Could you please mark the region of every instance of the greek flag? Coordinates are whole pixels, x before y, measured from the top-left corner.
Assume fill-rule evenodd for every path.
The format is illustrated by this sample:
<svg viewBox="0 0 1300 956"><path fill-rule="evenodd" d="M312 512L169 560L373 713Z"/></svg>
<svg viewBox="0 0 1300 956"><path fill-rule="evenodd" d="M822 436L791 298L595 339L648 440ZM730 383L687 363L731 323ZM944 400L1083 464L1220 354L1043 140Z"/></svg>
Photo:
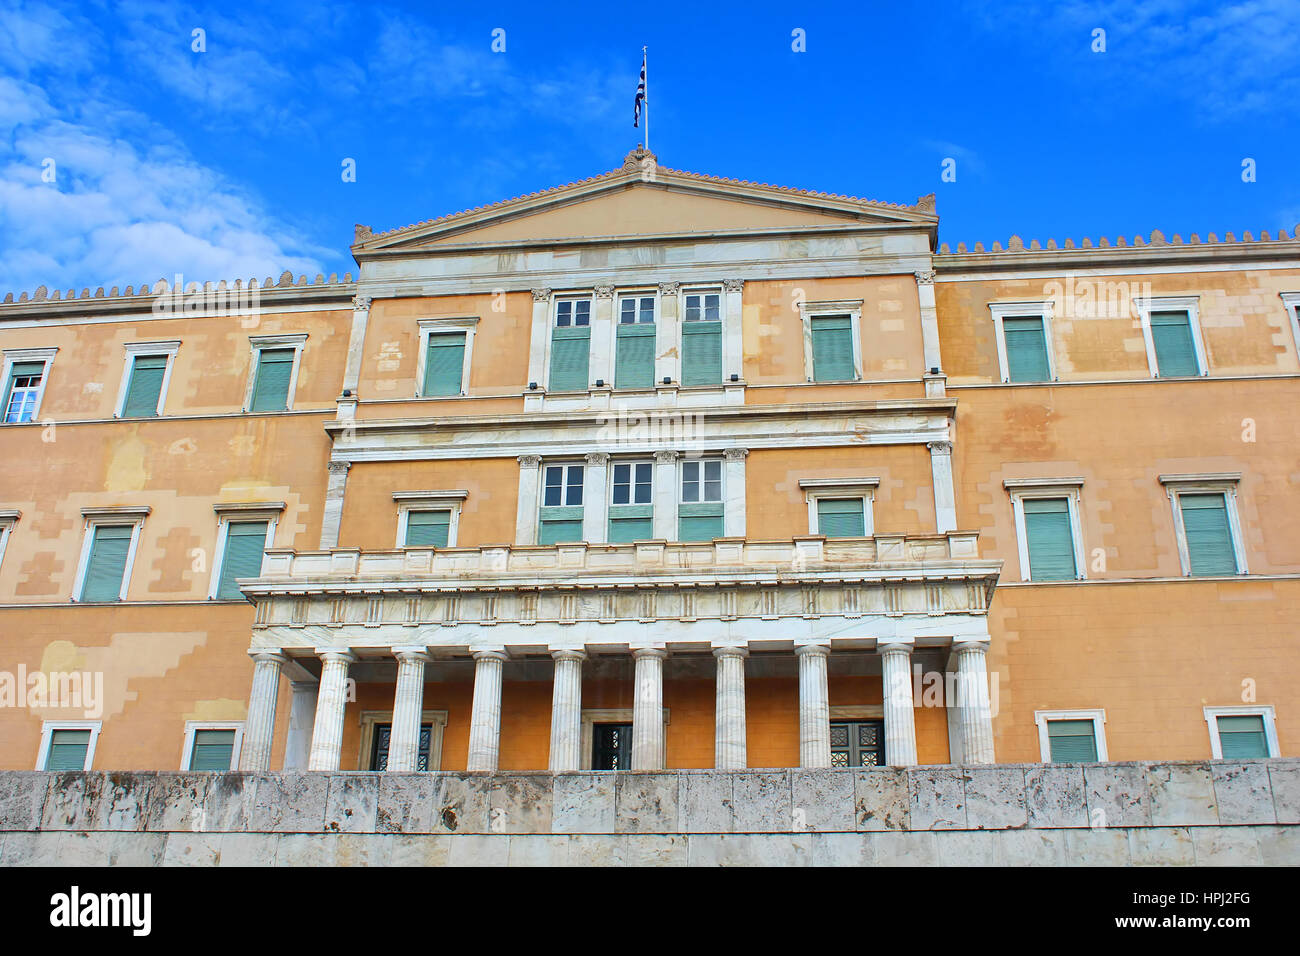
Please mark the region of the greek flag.
<svg viewBox="0 0 1300 956"><path fill-rule="evenodd" d="M639 127L642 111L646 103L646 53L643 47L643 61L641 69L640 78L635 97L634 106L634 127Z"/></svg>

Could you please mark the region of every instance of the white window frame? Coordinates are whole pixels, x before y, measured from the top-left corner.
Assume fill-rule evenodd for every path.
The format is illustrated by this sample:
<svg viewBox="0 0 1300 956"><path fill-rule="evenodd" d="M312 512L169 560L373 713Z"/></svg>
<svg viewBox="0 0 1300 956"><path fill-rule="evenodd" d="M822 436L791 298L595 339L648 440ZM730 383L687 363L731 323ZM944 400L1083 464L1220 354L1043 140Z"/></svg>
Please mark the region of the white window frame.
<svg viewBox="0 0 1300 956"><path fill-rule="evenodd" d="M654 302L654 321L651 326L655 329L656 349L656 356L658 351L657 345L660 325L662 321L661 296L658 287L648 287L644 288L630 287L626 289L616 290L613 299L613 311L608 358L606 364L610 377L606 384L611 387L615 387L617 368L618 330L620 323L622 302L626 299L652 298ZM652 367L651 384L650 389L660 385Z"/></svg>
<svg viewBox="0 0 1300 956"><path fill-rule="evenodd" d="M1201 333L1199 317L1199 296L1185 296L1142 297L1134 298L1134 306L1139 315L1151 378L1159 378L1158 363L1150 322L1151 313L1158 311L1187 311L1199 377L1208 376L1208 363Z"/></svg>
<svg viewBox="0 0 1300 956"><path fill-rule="evenodd" d="M550 303L544 360L543 381L539 383L547 393L552 390L551 373L554 332L557 327L559 304L564 301L577 302L585 301L589 303L589 348L595 341L594 331L596 319L596 298L593 290L584 293L581 291L553 294ZM581 391L588 391L592 387L591 376L591 355L589 351L587 383ZM572 325L566 328L576 327Z"/></svg>
<svg viewBox="0 0 1300 956"><path fill-rule="evenodd" d="M13 366L18 363L42 361L44 365L36 402L30 422L13 424L34 424L38 421L53 359L58 351L57 346L48 348L18 349L7 349L3 351L3 366L0 370L0 389L7 389ZM0 393L0 400L7 406L10 397L7 391ZM4 425L3 419L8 407L0 408L0 426Z"/></svg>
<svg viewBox="0 0 1300 956"><path fill-rule="evenodd" d="M468 394L472 364L472 354L476 328L479 321L479 316L465 316L463 317L445 317L420 319L417 323L419 334L419 348L415 386L415 397L433 400L449 398L453 396L423 396L423 388L427 363L430 335L463 331L465 335L465 342L460 389L459 394L463 396Z"/></svg>
<svg viewBox="0 0 1300 956"><path fill-rule="evenodd" d="M152 509L148 506L134 507L87 508L82 510L83 523L82 544L71 599L72 603L82 603L82 597L95 528L101 525L108 526L130 524L132 529L118 600L126 601L143 524Z"/></svg>
<svg viewBox="0 0 1300 956"><path fill-rule="evenodd" d="M1040 749L1040 760L1044 763L1051 763L1050 739L1047 725L1049 721L1064 720L1092 720L1098 761L1103 762L1109 760L1104 727L1106 719L1104 709L1080 709L1078 710L1059 710L1035 711L1034 715L1038 730Z"/></svg>
<svg viewBox="0 0 1300 956"><path fill-rule="evenodd" d="M540 467L538 489L538 507L540 516L540 509L551 507L582 507L585 511L590 490L588 486L588 474L589 468L584 460L576 459L558 459L542 462ZM549 468L563 468L561 491L561 502L557 505L546 505L546 473ZM569 477L569 469L574 466L582 468L582 481L583 493L581 505L570 505L566 503Z"/></svg>
<svg viewBox="0 0 1300 956"><path fill-rule="evenodd" d="M804 490L808 511L809 534L816 535L821 534L819 527L818 500L822 498L835 499L859 498L863 501L864 535L870 537L874 535L874 495L879 484L879 478L828 478L824 479L801 479L798 486Z"/></svg>
<svg viewBox="0 0 1300 956"><path fill-rule="evenodd" d="M360 713L360 741L357 770L368 771L370 755L374 749L376 727L380 724L391 724L395 713L391 710L367 710ZM429 772L440 771L444 737L449 713L444 710L422 710L420 720L421 726L427 723L431 725L431 738L429 752Z"/></svg>
<svg viewBox="0 0 1300 956"><path fill-rule="evenodd" d="M457 547L459 521L463 502L468 496L468 490L456 490L437 490L394 492L392 496L398 507L398 521L395 548L401 549L409 546L405 544L409 514L413 511L451 510L448 534L448 547Z"/></svg>
<svg viewBox="0 0 1300 956"><path fill-rule="evenodd" d="M1293 341L1299 354L1300 352L1300 292L1281 292L1280 296L1287 310L1291 328L1293 333Z"/></svg>
<svg viewBox="0 0 1300 956"><path fill-rule="evenodd" d="M249 413L262 351L290 348L294 349L294 356L286 399L286 411L293 411L295 402L297 384L303 350L308 337L308 333L297 333L257 336L249 337L251 362L247 376L246 391L243 404L243 412ZM266 412L256 414L272 414Z"/></svg>
<svg viewBox="0 0 1300 956"><path fill-rule="evenodd" d="M195 732L199 730L234 730L234 737L231 756L231 771L239 769L245 721L186 721L180 770L185 771L191 770Z"/></svg>
<svg viewBox="0 0 1300 956"><path fill-rule="evenodd" d="M114 417L120 419L123 415L124 407L137 358L164 355L166 359L164 374L155 411L155 416L161 416L164 406L176 355L181 343L178 339L168 341L145 343L128 343L124 347L126 353L124 369L115 406Z"/></svg>
<svg viewBox="0 0 1300 956"><path fill-rule="evenodd" d="M655 462L653 457L632 456L625 458L611 458L606 467L607 475L606 487L607 517L608 521L608 509L618 507L643 506L647 504L653 508L655 501ZM639 503L634 500L623 504L616 504L613 499L615 480L615 468L620 465L631 466L629 491L630 497L634 498L636 485L635 470L636 465L649 465L651 474L650 485L650 493L651 497L649 503Z"/></svg>
<svg viewBox="0 0 1300 956"><path fill-rule="evenodd" d="M0 569L2 569L6 549L12 530L21 516L21 512L17 510L0 510Z"/></svg>
<svg viewBox="0 0 1300 956"><path fill-rule="evenodd" d="M1187 577L1191 577L1190 556L1187 545L1180 498L1184 494L1224 494L1227 514L1237 568L1236 575L1245 575L1249 573L1245 550L1243 533L1238 510L1238 488L1242 475L1238 473L1204 473L1187 475L1159 475L1158 479L1165 489L1171 503L1174 526L1182 574Z"/></svg>
<svg viewBox="0 0 1300 956"><path fill-rule="evenodd" d="M218 532L207 596L208 600L215 600L220 581L229 523L267 521L267 528L264 551L272 549L279 519L285 508L285 502L246 503L213 505L218 517Z"/></svg>
<svg viewBox="0 0 1300 956"><path fill-rule="evenodd" d="M724 507L724 519L727 500L727 470L725 457L716 455L701 455L697 457L679 459L677 473L677 497L678 505L706 504L721 503ZM700 500L688 502L684 498L684 472L686 464L697 463L701 465L699 482L701 495ZM703 498L705 482L704 463L717 461L720 466L720 498L716 501Z"/></svg>
<svg viewBox="0 0 1300 956"><path fill-rule="evenodd" d="M1023 503L1025 499L1037 499L1066 498L1076 565L1076 580L1087 580L1087 570L1081 520L1081 490L1084 483L1084 478L1071 477L1067 478L1028 479L1009 479L1004 482L1004 487L1009 493L1012 503L1022 581L1032 581ZM1058 584L1062 581L1049 581L1038 583Z"/></svg>
<svg viewBox="0 0 1300 956"><path fill-rule="evenodd" d="M1004 324L1005 318L1038 318L1042 320L1049 381L1054 382L1058 380L1055 358L1055 341L1053 329L1054 309L1054 300L1014 301L989 302L988 306L995 326L995 337L998 356L1000 381L1005 384L1039 384L1035 383L1011 383L1010 378Z"/></svg>
<svg viewBox="0 0 1300 956"><path fill-rule="evenodd" d="M811 384L838 384L845 380L817 382L815 378L812 320L846 314L850 315L854 373L853 382L861 382L863 378L861 335L861 316L864 300L849 300L819 301L812 302L802 301L798 303L802 323L805 381Z"/></svg>
<svg viewBox="0 0 1300 956"><path fill-rule="evenodd" d="M35 770L45 771L54 730L89 730L90 734L83 771L92 769L98 738L102 729L102 720L47 720L42 722L42 730L39 750Z"/></svg>
<svg viewBox="0 0 1300 956"><path fill-rule="evenodd" d="M727 342L730 325L727 313L727 292L723 284L706 284L691 286L681 285L678 290L678 298L675 347L677 358L675 364L676 377L675 384L681 388L695 389L720 388L729 383L729 374L726 368L727 354ZM692 386L682 386L682 379L684 364L684 329L687 325L686 312L686 298L691 295L719 295L719 317L721 332L721 379L718 383ZM655 386L660 387L662 382L656 377Z"/></svg>
<svg viewBox="0 0 1300 956"><path fill-rule="evenodd" d="M1204 707L1203 712L1209 731L1212 755L1212 759L1223 759L1217 719L1224 716L1257 716L1262 717L1269 759L1280 757L1280 749L1276 731L1274 707L1270 705L1248 705L1244 706Z"/></svg>

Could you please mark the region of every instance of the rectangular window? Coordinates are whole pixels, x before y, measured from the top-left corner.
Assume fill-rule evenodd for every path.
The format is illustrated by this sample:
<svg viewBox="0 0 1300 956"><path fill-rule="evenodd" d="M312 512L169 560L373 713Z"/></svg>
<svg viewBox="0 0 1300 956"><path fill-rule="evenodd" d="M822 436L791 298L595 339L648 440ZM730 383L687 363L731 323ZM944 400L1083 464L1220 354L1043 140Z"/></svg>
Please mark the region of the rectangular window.
<svg viewBox="0 0 1300 956"><path fill-rule="evenodd" d="M164 380L166 376L169 359L168 355L137 355L132 356L128 383L121 413L122 418L156 417L159 413Z"/></svg>
<svg viewBox="0 0 1300 956"><path fill-rule="evenodd" d="M1068 498L1025 498L1022 503L1024 514L1024 524L1030 569L1030 580L1074 580L1077 576L1074 541Z"/></svg>
<svg viewBox="0 0 1300 956"><path fill-rule="evenodd" d="M290 386L296 355L296 348L264 348L256 351L258 356L251 402L249 410L253 412L284 411L288 408Z"/></svg>
<svg viewBox="0 0 1300 956"><path fill-rule="evenodd" d="M653 537L653 465L649 462L615 462L611 469L611 492L609 512L608 539L609 543L629 543L640 540L647 540Z"/></svg>
<svg viewBox="0 0 1300 956"><path fill-rule="evenodd" d="M50 771L80 771L88 769L89 757L93 731L90 729L54 729L49 732L49 740L42 769Z"/></svg>
<svg viewBox="0 0 1300 956"><path fill-rule="evenodd" d="M225 546L221 559L221 567L215 597L219 599L238 599L244 597L237 584L238 578L253 578L259 576L267 540L268 521L229 521L226 526Z"/></svg>
<svg viewBox="0 0 1300 956"><path fill-rule="evenodd" d="M615 388L648 388L654 385L656 341L655 312L655 296L630 296L620 300L619 320L616 330Z"/></svg>
<svg viewBox="0 0 1300 956"><path fill-rule="evenodd" d="M79 600L85 602L108 602L120 600L126 585L125 577L135 526L130 524L122 525L95 524L90 527L91 540Z"/></svg>
<svg viewBox="0 0 1300 956"><path fill-rule="evenodd" d="M1095 729L1094 719L1055 719L1047 721L1050 762L1096 762L1098 757Z"/></svg>
<svg viewBox="0 0 1300 956"><path fill-rule="evenodd" d="M1161 377L1195 376L1200 374L1195 345L1188 311L1153 311L1149 317L1151 336L1156 358L1157 374Z"/></svg>
<svg viewBox="0 0 1300 956"><path fill-rule="evenodd" d="M681 385L698 385L719 384L722 380L722 341L721 294L717 292L696 292L685 294L682 333L682 362Z"/></svg>
<svg viewBox="0 0 1300 956"><path fill-rule="evenodd" d="M813 380L817 382L838 381L851 381L855 379L855 365L853 351L852 319L849 315L811 317L813 368Z"/></svg>
<svg viewBox="0 0 1300 956"><path fill-rule="evenodd" d="M678 537L680 541L707 541L724 536L724 512L722 482L722 462L718 460L684 461L681 467L681 495L678 510L679 518Z"/></svg>
<svg viewBox="0 0 1300 956"><path fill-rule="evenodd" d="M1207 494L1186 493L1178 495L1191 574L1195 576L1208 575L1232 575L1238 572L1225 496L1219 493Z"/></svg>
<svg viewBox="0 0 1300 956"><path fill-rule="evenodd" d="M450 509L422 511L409 511L406 518L406 528L404 545L408 547L448 547L452 513Z"/></svg>
<svg viewBox="0 0 1300 956"><path fill-rule="evenodd" d="M1002 321L1008 378L1009 382L1036 382L1051 380L1044 320L1040 317L1005 317Z"/></svg>
<svg viewBox="0 0 1300 956"><path fill-rule="evenodd" d="M860 498L832 498L818 497L817 502L817 533L830 538L861 537L866 535L864 500Z"/></svg>
<svg viewBox="0 0 1300 956"><path fill-rule="evenodd" d="M548 465L544 469L544 481L543 500L539 518L539 544L547 545L563 542L579 542L583 540L583 494L584 466L575 464Z"/></svg>
<svg viewBox="0 0 1300 956"><path fill-rule="evenodd" d="M1266 758L1270 756L1263 715L1237 715L1215 717L1220 744L1222 759L1245 759Z"/></svg>
<svg viewBox="0 0 1300 956"><path fill-rule="evenodd" d="M590 353L590 322L591 300L557 299L551 347L551 362L549 388L553 391L585 391L589 385Z"/></svg>
<svg viewBox="0 0 1300 956"><path fill-rule="evenodd" d="M884 720L864 720L860 721L833 721L830 725L831 767L869 767L886 765Z"/></svg>
<svg viewBox="0 0 1300 956"><path fill-rule="evenodd" d="M428 397L461 395L462 391L466 345L466 332L432 332L428 336L422 395Z"/></svg>
<svg viewBox="0 0 1300 956"><path fill-rule="evenodd" d="M192 771L216 771L225 772L231 770L236 736L235 728L227 729L194 729L188 769Z"/></svg>
<svg viewBox="0 0 1300 956"><path fill-rule="evenodd" d="M35 415L40 395L46 367L46 363L42 361L25 362L13 362L5 389L4 402L4 424L31 422Z"/></svg>

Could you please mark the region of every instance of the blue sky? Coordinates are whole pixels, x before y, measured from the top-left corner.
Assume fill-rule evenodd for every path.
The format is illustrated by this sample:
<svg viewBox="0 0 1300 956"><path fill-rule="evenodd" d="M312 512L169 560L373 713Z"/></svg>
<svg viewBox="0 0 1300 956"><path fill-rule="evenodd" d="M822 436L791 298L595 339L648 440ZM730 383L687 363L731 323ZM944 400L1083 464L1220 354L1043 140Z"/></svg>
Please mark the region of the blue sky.
<svg viewBox="0 0 1300 956"><path fill-rule="evenodd" d="M356 271L348 251L356 221L385 230L614 169L640 137L630 118L642 43L650 46L651 148L671 168L907 203L935 191L944 242L1084 237L1293 229L1300 220L1300 4L1296 0L1184 3L1167 0L927 5L860 0L850 4L435 4L42 3L0 2L0 291L136 284L182 273L188 281ZM944 159L956 160L956 182L940 181ZM342 163L356 161L356 182L343 182ZM495 29L505 30L505 53L492 52ZM1256 182L1241 179L1245 159L1255 160ZM194 29L205 30L205 52L192 51ZM795 29L805 31L806 52L792 50ZM1105 31L1105 53L1091 50L1098 29Z"/></svg>

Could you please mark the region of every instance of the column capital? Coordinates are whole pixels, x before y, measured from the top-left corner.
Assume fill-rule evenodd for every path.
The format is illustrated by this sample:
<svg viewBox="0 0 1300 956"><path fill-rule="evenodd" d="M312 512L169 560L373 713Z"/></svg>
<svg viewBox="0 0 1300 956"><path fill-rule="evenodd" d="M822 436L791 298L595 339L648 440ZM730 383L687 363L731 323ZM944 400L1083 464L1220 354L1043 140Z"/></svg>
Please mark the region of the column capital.
<svg viewBox="0 0 1300 956"><path fill-rule="evenodd" d="M354 311L359 312L368 312L371 306L372 300L371 296L361 295L356 295L352 299Z"/></svg>
<svg viewBox="0 0 1300 956"><path fill-rule="evenodd" d="M264 663L273 663L282 666L289 662L289 658L284 654L282 649L249 649L247 653L255 664Z"/></svg>
<svg viewBox="0 0 1300 956"><path fill-rule="evenodd" d="M658 291L661 296L676 296L679 292L681 283L675 281L671 282L662 282L658 284Z"/></svg>
<svg viewBox="0 0 1300 956"><path fill-rule="evenodd" d="M631 649L631 654L634 659L655 658L662 660L666 659L670 655L666 648L658 647L639 647Z"/></svg>
<svg viewBox="0 0 1300 956"><path fill-rule="evenodd" d="M504 648L496 647L498 648L471 648L470 651L472 657L476 662L497 660L504 662L510 659L509 655Z"/></svg>
<svg viewBox="0 0 1300 956"><path fill-rule="evenodd" d="M551 650L551 656L556 662L567 661L585 662L588 658L588 654L583 649L573 648L565 648Z"/></svg>
<svg viewBox="0 0 1300 956"><path fill-rule="evenodd" d="M914 273L918 286L931 286L935 283L936 274L935 270L921 270Z"/></svg>
<svg viewBox="0 0 1300 956"><path fill-rule="evenodd" d="M521 468L536 468L540 467L541 461L541 456L535 455L522 455L516 457Z"/></svg>
<svg viewBox="0 0 1300 956"><path fill-rule="evenodd" d="M551 300L552 294L552 289L548 288L535 288L530 291L535 303L547 303Z"/></svg>
<svg viewBox="0 0 1300 956"><path fill-rule="evenodd" d="M718 659L733 657L740 658L746 658L750 655L748 648L739 646L725 646L723 647L715 647L712 652L714 657Z"/></svg>
<svg viewBox="0 0 1300 956"><path fill-rule="evenodd" d="M807 655L828 657L831 650L829 644L803 644L795 647L795 655L801 657Z"/></svg>
<svg viewBox="0 0 1300 956"><path fill-rule="evenodd" d="M352 465L352 461L329 461L327 464L327 470L330 475L342 474L346 475Z"/></svg>
<svg viewBox="0 0 1300 956"><path fill-rule="evenodd" d="M731 278L722 280L723 287L726 292L740 292L742 291L745 280L741 278Z"/></svg>
<svg viewBox="0 0 1300 956"><path fill-rule="evenodd" d="M940 440L927 442L927 447L932 455L951 455L953 446L952 442L948 440Z"/></svg>
<svg viewBox="0 0 1300 956"><path fill-rule="evenodd" d="M350 649L342 648L316 648L315 652L323 663L334 662L347 664L356 663L357 657Z"/></svg>
<svg viewBox="0 0 1300 956"><path fill-rule="evenodd" d="M877 644L877 652L883 655L887 653L905 653L910 655L914 648L914 639L909 637L905 638L901 637L879 638Z"/></svg>
<svg viewBox="0 0 1300 956"><path fill-rule="evenodd" d="M408 646L394 646L392 650L393 656L401 663L415 662L424 663L429 663L432 659L427 646L419 645L410 645Z"/></svg>
<svg viewBox="0 0 1300 956"><path fill-rule="evenodd" d="M589 453L585 455L585 461L588 466L596 467L608 464L610 457L609 453L598 452L596 453Z"/></svg>
<svg viewBox="0 0 1300 956"><path fill-rule="evenodd" d="M653 453L655 461L661 463L672 463L677 461L681 456L680 452L673 450L658 450Z"/></svg>
<svg viewBox="0 0 1300 956"><path fill-rule="evenodd" d="M952 643L952 651L958 653L970 651L971 652L977 652L982 655L986 655L990 642L987 640L959 640Z"/></svg>
<svg viewBox="0 0 1300 956"><path fill-rule="evenodd" d="M740 447L725 448L723 454L725 461L743 461L749 453L749 449Z"/></svg>
<svg viewBox="0 0 1300 956"><path fill-rule="evenodd" d="M615 288L614 284L600 284L594 286L594 296L598 299L612 299L614 294Z"/></svg>

